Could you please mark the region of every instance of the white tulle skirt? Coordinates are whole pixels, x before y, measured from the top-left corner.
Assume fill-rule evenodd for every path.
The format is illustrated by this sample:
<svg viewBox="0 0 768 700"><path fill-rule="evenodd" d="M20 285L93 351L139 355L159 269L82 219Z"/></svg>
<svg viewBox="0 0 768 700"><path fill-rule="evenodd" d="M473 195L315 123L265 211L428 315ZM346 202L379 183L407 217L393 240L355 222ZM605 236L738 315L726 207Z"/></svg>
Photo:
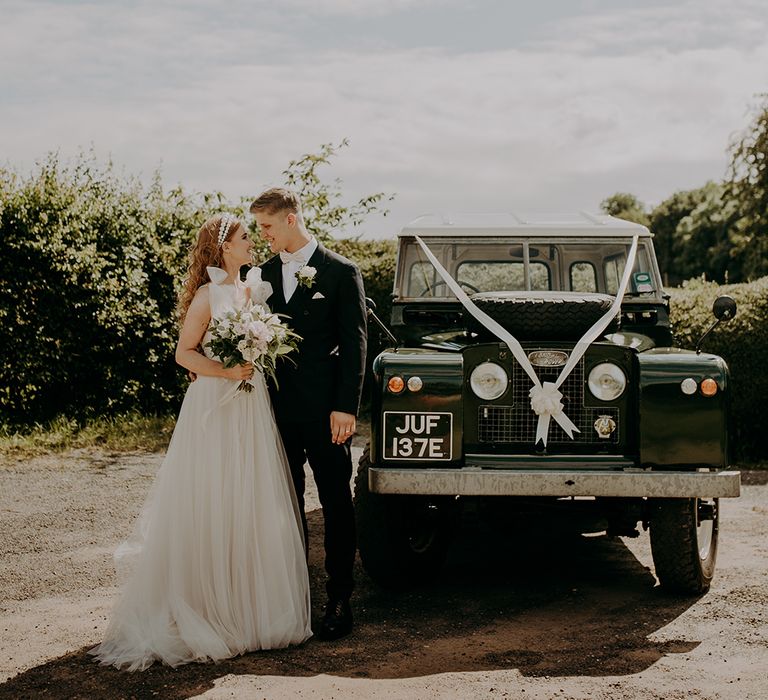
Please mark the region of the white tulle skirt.
<svg viewBox="0 0 768 700"><path fill-rule="evenodd" d="M103 642L90 651L102 664L141 671L157 660L173 666L195 661L220 660L253 650L278 648L303 642L311 636L308 574L296 501L284 452L275 424L264 381L258 375L253 392L233 395L236 382L201 376L188 388L167 454L132 535L114 554L119 576L127 581L113 613Z"/></svg>

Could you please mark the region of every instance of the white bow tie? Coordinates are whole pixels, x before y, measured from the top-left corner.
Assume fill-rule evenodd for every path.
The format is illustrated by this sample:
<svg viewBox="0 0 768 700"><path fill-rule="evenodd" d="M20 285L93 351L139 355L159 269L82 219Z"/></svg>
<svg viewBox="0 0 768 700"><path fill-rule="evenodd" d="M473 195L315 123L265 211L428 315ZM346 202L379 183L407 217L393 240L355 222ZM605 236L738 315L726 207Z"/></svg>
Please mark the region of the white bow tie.
<svg viewBox="0 0 768 700"><path fill-rule="evenodd" d="M281 260L283 264L287 264L293 262L304 264L305 260L303 255L300 252L290 253L286 251L280 251L279 254Z"/></svg>

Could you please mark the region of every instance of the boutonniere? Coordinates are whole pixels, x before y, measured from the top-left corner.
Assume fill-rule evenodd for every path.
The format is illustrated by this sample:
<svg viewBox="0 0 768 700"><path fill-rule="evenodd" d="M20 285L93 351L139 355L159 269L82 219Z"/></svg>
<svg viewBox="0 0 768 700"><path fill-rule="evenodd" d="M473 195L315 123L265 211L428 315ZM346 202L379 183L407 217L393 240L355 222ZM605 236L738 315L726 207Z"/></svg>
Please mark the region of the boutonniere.
<svg viewBox="0 0 768 700"><path fill-rule="evenodd" d="M314 284L317 271L315 267L305 265L294 274L300 286L310 290Z"/></svg>

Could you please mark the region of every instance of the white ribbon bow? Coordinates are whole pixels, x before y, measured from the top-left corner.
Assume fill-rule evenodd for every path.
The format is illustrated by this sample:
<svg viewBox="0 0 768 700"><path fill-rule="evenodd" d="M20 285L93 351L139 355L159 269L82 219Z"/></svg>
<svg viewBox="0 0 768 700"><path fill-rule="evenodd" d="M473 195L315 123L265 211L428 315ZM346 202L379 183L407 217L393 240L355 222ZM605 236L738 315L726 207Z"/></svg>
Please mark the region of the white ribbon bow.
<svg viewBox="0 0 768 700"><path fill-rule="evenodd" d="M449 274L418 235L414 237L443 280L470 314L488 330L505 343L535 386L530 389L531 407L538 417L536 436L536 442L541 440L546 447L550 420L553 419L572 440L574 432L580 432L578 428L563 412L562 395L559 388L577 364L591 343L599 336L618 312L634 265L638 243L638 235L634 235L620 285L613 303L610 308L585 334L575 345L568 361L561 371L555 382L541 382L522 347L512 334L475 305L461 287Z"/></svg>
<svg viewBox="0 0 768 700"><path fill-rule="evenodd" d="M245 281L241 281L239 277L235 277L234 284L236 292L235 301L238 305L244 303L248 297L245 292L246 288L251 291L249 297L253 303L263 305L272 294L273 290L271 283L262 280L262 272L260 267L255 266L250 268L246 276ZM211 282L217 285L224 284L230 275L224 270L217 267L209 266L206 269Z"/></svg>
<svg viewBox="0 0 768 700"><path fill-rule="evenodd" d="M529 392L532 410L539 416L537 427L535 443L541 440L546 446L550 418L554 419L573 440L573 432L581 432L563 412L562 394L553 382L545 382L541 385L534 385Z"/></svg>
<svg viewBox="0 0 768 700"><path fill-rule="evenodd" d="M208 266L206 270L210 279L213 284L219 285L224 283L228 277L228 273L224 270L218 267Z"/></svg>

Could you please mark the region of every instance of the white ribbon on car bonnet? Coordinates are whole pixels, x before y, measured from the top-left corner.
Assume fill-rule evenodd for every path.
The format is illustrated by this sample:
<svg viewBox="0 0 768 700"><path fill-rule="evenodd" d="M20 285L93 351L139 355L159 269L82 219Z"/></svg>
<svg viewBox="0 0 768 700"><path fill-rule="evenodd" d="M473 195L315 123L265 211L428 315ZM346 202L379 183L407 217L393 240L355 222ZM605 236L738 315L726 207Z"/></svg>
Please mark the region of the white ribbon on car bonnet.
<svg viewBox="0 0 768 700"><path fill-rule="evenodd" d="M530 389L531 408L538 417L536 436L536 444L540 439L546 447L550 420L554 420L572 440L574 431L580 432L578 428L563 412L562 395L559 388L577 364L591 343L598 338L618 312L628 285L636 255L639 237L634 234L620 285L613 303L610 308L584 335L575 345L567 362L554 382L541 382L519 341L496 321L476 306L460 286L445 269L418 235L414 237L445 283L457 297L467 311L488 330L506 344L515 358L532 381L534 386Z"/></svg>

